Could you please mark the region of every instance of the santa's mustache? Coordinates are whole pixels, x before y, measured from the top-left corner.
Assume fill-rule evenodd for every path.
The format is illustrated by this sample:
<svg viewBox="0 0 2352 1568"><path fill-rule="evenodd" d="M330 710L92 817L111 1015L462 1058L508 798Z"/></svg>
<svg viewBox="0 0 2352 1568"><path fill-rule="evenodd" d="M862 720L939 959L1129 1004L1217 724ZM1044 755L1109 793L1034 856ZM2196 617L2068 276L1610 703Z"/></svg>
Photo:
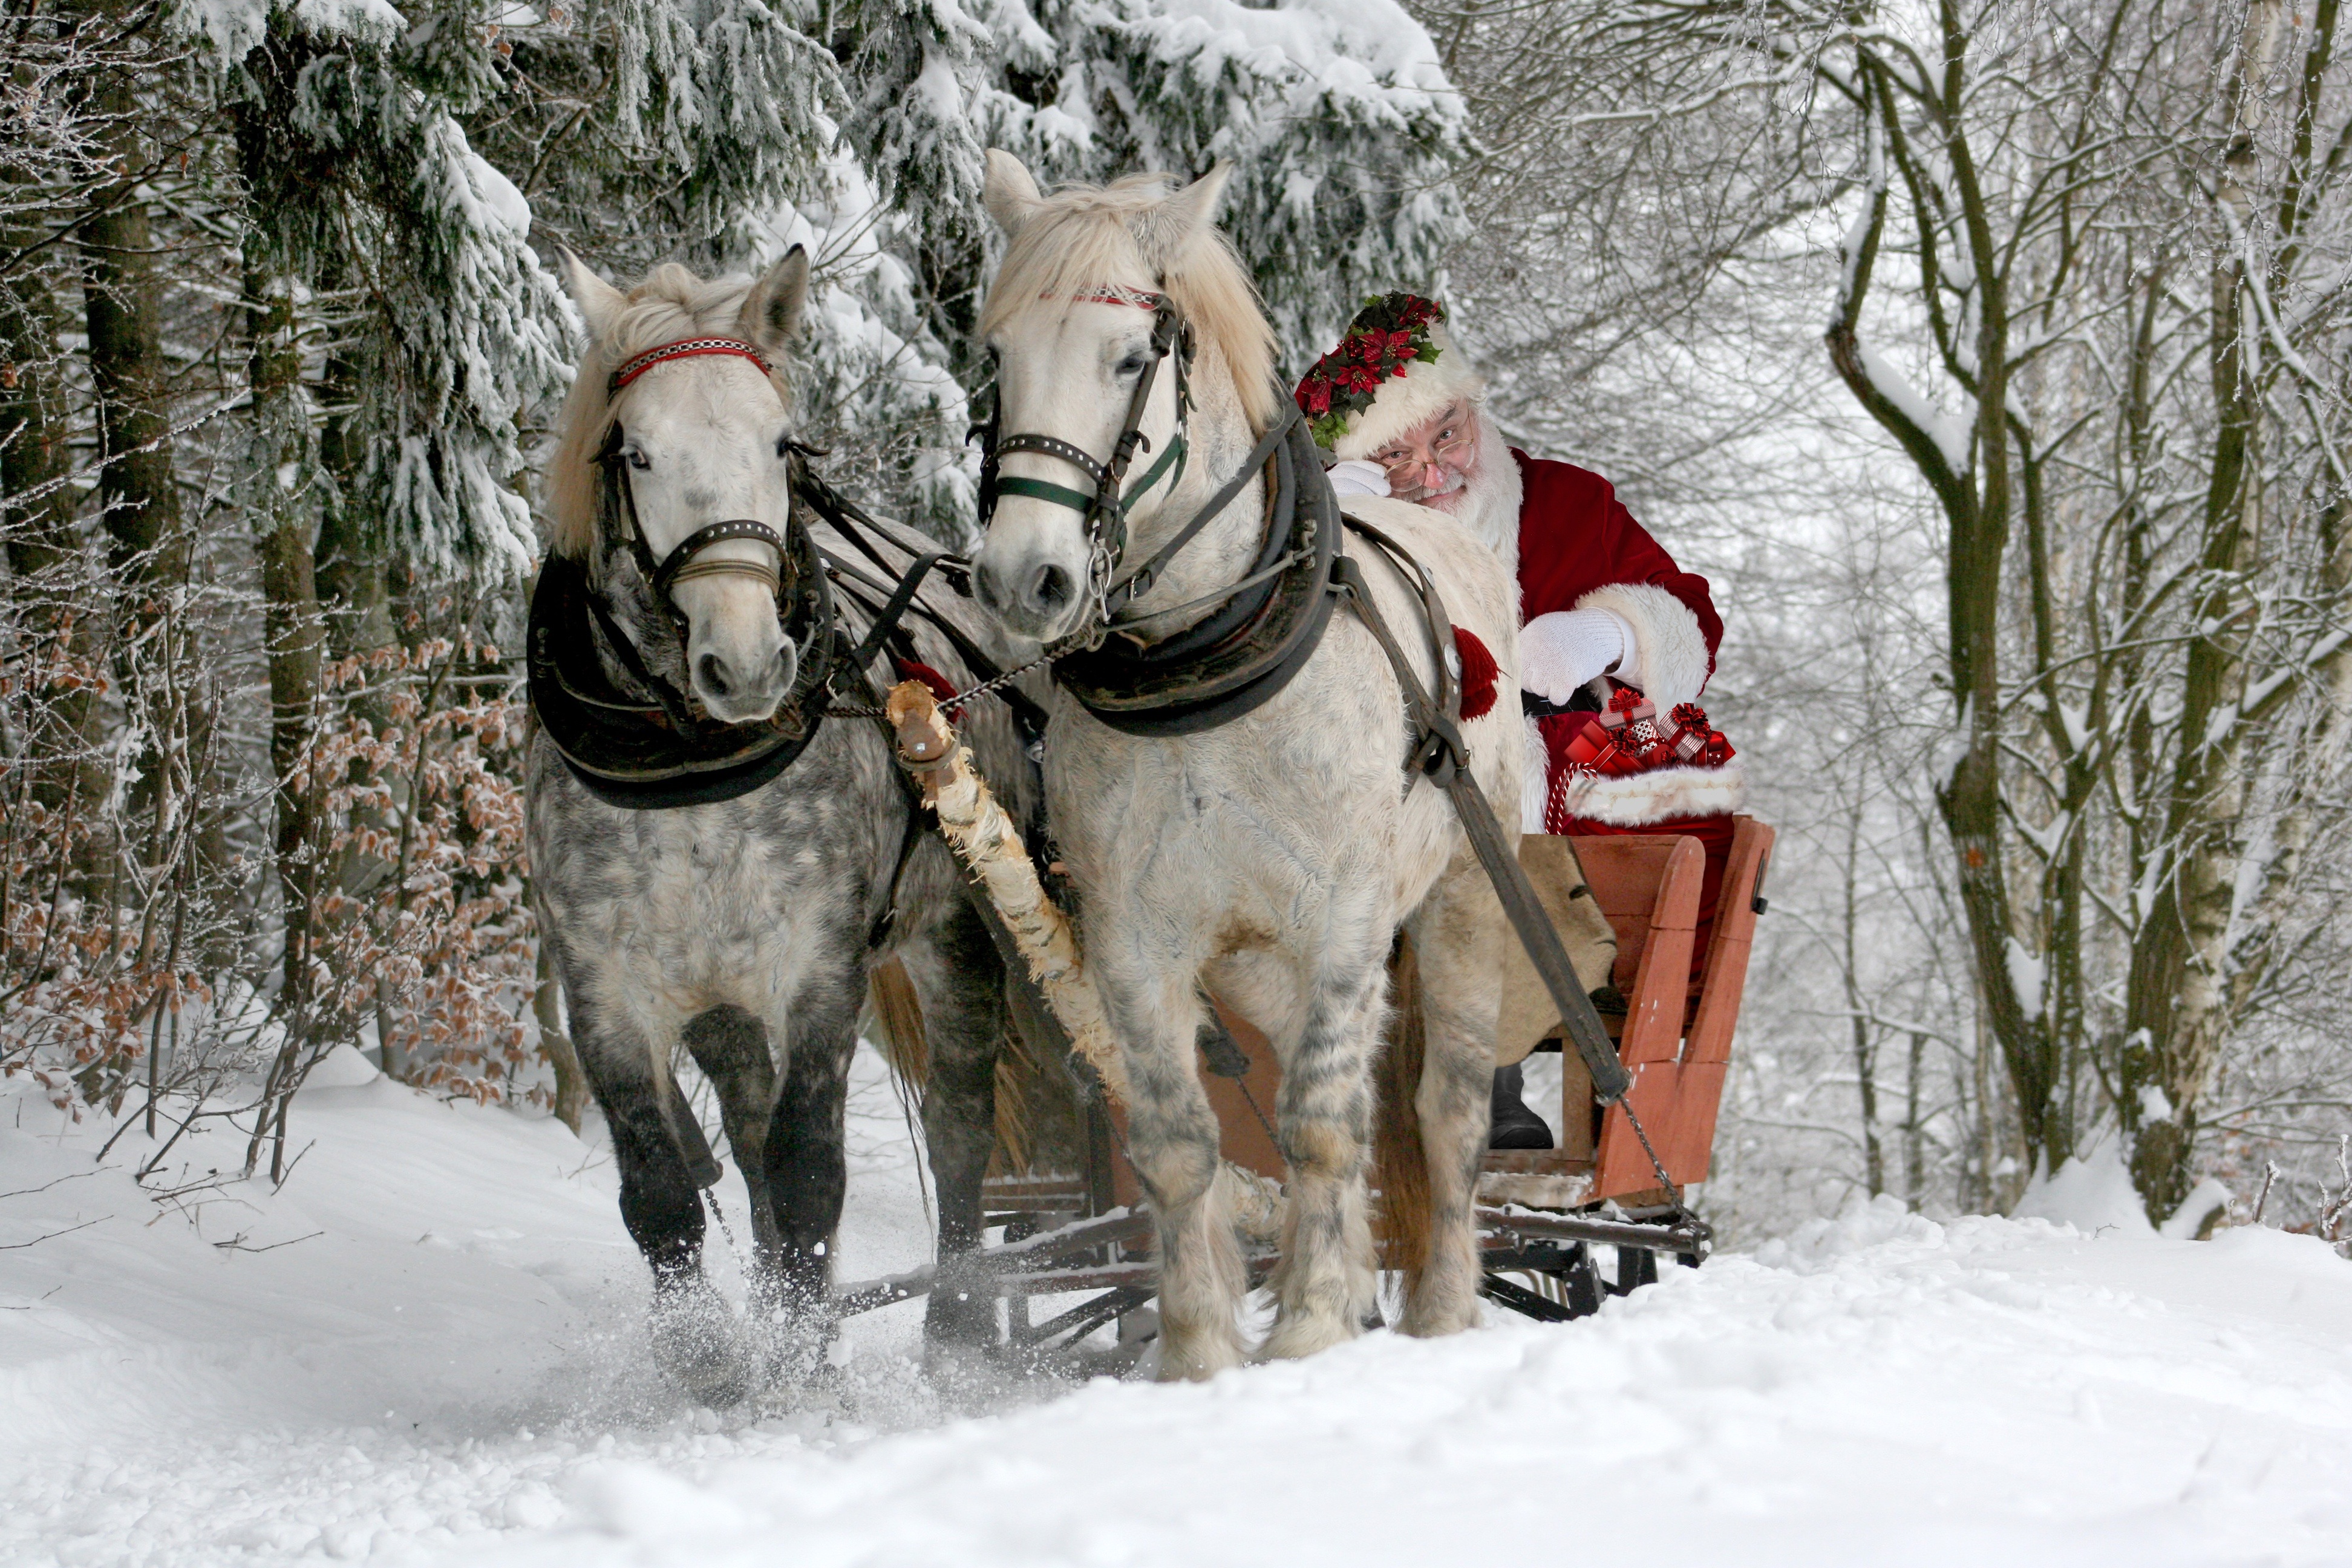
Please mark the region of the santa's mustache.
<svg viewBox="0 0 2352 1568"><path fill-rule="evenodd" d="M1447 468L1442 470L1444 478L1438 486L1421 488L1398 488L1391 491L1396 498L1412 501L1425 501L1453 495L1466 488L1470 477L1460 470Z"/></svg>

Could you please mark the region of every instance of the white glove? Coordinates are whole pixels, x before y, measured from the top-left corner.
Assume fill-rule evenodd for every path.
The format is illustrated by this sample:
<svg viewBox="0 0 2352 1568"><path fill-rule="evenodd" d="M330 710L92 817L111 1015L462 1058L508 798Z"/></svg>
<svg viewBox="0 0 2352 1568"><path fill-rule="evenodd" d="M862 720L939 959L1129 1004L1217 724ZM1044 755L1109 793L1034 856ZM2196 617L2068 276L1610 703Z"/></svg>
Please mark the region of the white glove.
<svg viewBox="0 0 2352 1568"><path fill-rule="evenodd" d="M1519 635L1521 688L1556 704L1566 703L1580 687L1617 668L1634 652L1634 630L1623 617L1608 609L1598 607L1543 614L1526 624Z"/></svg>
<svg viewBox="0 0 2352 1568"><path fill-rule="evenodd" d="M1359 459L1338 461L1326 472L1338 496L1360 495L1386 498L1391 493L1385 471L1378 464Z"/></svg>

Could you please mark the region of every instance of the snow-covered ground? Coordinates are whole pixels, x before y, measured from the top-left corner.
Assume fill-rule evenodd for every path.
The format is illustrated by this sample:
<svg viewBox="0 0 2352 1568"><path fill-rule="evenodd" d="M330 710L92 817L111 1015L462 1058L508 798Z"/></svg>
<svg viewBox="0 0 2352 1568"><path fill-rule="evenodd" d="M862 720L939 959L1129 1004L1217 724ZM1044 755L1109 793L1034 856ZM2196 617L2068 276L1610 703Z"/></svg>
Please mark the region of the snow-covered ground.
<svg viewBox="0 0 2352 1568"><path fill-rule="evenodd" d="M1308 1363L1254 1368L1190 1388L1098 1383L933 1389L915 1367L917 1307L860 1319L846 1339L848 1409L773 1407L721 1418L681 1405L643 1363L644 1273L617 1221L609 1162L547 1119L439 1103L376 1079L352 1059L297 1101L293 1145L309 1151L283 1192L236 1183L160 1205L128 1177L147 1151L134 1132L98 1168L93 1129L66 1130L37 1098L0 1098L0 1563L203 1564L344 1560L534 1564L1429 1564L1507 1562L1862 1564L2352 1563L2352 1268L2315 1240L2245 1228L2204 1244L1985 1218L1937 1225L1880 1206L1685 1271L1570 1326L1505 1319L1446 1342L1377 1334ZM929 1245L905 1125L877 1068L860 1069L843 1273L858 1277L918 1262ZM225 1132L188 1143L188 1183L242 1156Z"/></svg>

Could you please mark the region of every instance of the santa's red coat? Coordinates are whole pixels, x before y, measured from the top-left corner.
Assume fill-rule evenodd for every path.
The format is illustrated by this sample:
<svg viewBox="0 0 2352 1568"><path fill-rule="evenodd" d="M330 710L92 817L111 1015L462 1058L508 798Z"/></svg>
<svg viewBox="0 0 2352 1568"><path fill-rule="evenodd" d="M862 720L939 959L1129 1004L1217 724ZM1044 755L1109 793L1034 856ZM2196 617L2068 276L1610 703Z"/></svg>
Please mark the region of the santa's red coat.
<svg viewBox="0 0 2352 1568"><path fill-rule="evenodd" d="M1649 584L1664 589L1691 611L1706 645L1710 667L1724 631L1705 577L1685 572L1616 498L1612 485L1600 475L1559 461L1533 458L1513 447L1524 485L1518 539L1522 623L1544 614L1572 609L1578 600L1596 588L1616 584Z"/></svg>
<svg viewBox="0 0 2352 1568"><path fill-rule="evenodd" d="M1525 488L1517 533L1522 623L1550 612L1570 610L1593 591L1613 584L1642 584L1663 589L1689 611L1705 643L1709 675L1724 628L1705 577L1685 572L1616 498L1612 484L1596 473L1561 462L1533 458L1513 448ZM1707 856L1693 964L1695 979L1705 958L1731 842L1733 821L1727 814L1623 826L1581 818L1558 825L1571 834L1594 836L1674 833L1698 837ZM1567 742L1582 720L1544 720L1546 743L1555 772L1565 764Z"/></svg>

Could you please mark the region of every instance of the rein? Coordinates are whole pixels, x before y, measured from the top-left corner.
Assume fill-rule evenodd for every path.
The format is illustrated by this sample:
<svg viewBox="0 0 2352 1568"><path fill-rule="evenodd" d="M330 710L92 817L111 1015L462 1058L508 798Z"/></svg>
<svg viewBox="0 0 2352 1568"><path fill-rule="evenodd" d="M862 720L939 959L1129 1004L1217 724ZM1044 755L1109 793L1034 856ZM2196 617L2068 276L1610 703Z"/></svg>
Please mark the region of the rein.
<svg viewBox="0 0 2352 1568"><path fill-rule="evenodd" d="M1590 1072L1596 1101L1622 1110L1664 1190L1675 1194L1675 1215L1703 1236L1712 1233L1683 1202L1633 1103L1633 1077L1619 1056L1518 857L1517 834L1507 833L1470 771L1467 746L1461 734L1461 693L1445 653L1454 647L1454 629L1431 573L1396 540L1363 520L1349 516L1345 526L1369 542L1415 595L1437 672L1438 691L1431 694L1375 602L1359 560L1343 554L1333 565L1332 592L1348 596L1352 610L1379 643L1399 683L1412 734L1405 765L1409 777L1426 775L1445 793L1515 933L1559 1012L1566 1035Z"/></svg>

